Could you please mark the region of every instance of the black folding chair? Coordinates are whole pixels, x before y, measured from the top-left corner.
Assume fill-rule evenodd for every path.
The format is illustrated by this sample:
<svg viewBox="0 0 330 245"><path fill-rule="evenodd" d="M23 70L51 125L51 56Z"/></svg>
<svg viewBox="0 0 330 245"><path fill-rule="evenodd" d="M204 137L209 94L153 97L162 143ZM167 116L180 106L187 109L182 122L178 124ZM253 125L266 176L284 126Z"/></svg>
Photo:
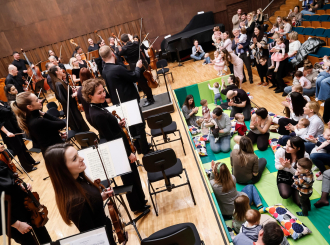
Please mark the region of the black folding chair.
<svg viewBox="0 0 330 245"><path fill-rule="evenodd" d="M95 133L90 131L85 131L87 132L80 132L76 134L75 133L75 138L78 143L81 147L81 149L87 148L94 145L94 143L96 139L98 143L99 142L99 138L98 137Z"/></svg>
<svg viewBox="0 0 330 245"><path fill-rule="evenodd" d="M171 74L172 82L174 82L174 79L172 73L169 68L165 68L168 66L167 60L163 59L162 59L158 61L157 62L156 64L157 68L157 72L156 70L157 76L157 81L158 79L160 83L159 76L164 76L164 81L167 74Z"/></svg>
<svg viewBox="0 0 330 245"><path fill-rule="evenodd" d="M50 103L46 103L48 104L46 105L48 109L55 108L57 111L58 105L54 102L48 102ZM65 117L64 111L62 110L63 111L59 111L59 117L63 118L64 117Z"/></svg>
<svg viewBox="0 0 330 245"><path fill-rule="evenodd" d="M161 145L167 143L173 142L174 141L181 140L182 145L185 156L186 154L183 141L180 130L178 128L177 130L177 125L175 121L172 121L172 117L171 117L170 113L166 112L154 115L147 118L147 122L148 126L151 130L151 137L152 145L157 151L157 145ZM175 132L179 132L179 138L177 139L172 140L171 141L167 134L172 134L172 132L175 136ZM163 143L157 144L156 144L154 139L154 138L159 136L163 136ZM157 140L156 142L159 141L161 140Z"/></svg>
<svg viewBox="0 0 330 245"><path fill-rule="evenodd" d="M39 95L39 91L43 96L44 98L47 102L48 104L48 101L45 94L44 93L44 80L42 80L38 81L35 85L35 90L34 90L37 97Z"/></svg>
<svg viewBox="0 0 330 245"><path fill-rule="evenodd" d="M181 223L183 224L179 224L168 227L154 233L147 238L146 238L141 241L141 245L167 245L171 244L180 245L204 245L205 243L201 239L195 225L192 223Z"/></svg>
<svg viewBox="0 0 330 245"><path fill-rule="evenodd" d="M195 206L196 204L195 199L192 190L186 169L182 165L181 160L176 157L174 150L169 148L163 150L157 151L144 155L142 159L144 168L147 172L148 180L148 189L150 197L152 201L153 206L157 216L158 216L158 212L155 205L156 199L156 194L166 191L171 192L172 190L181 186L188 185L192 199ZM170 179L176 177L180 177L184 170L187 181L183 184L175 185L170 182ZM166 189L163 189L163 187L157 188L155 189L162 189L162 190L157 191L153 188L152 183L156 182L164 179ZM153 196L155 194L155 201L154 203Z"/></svg>

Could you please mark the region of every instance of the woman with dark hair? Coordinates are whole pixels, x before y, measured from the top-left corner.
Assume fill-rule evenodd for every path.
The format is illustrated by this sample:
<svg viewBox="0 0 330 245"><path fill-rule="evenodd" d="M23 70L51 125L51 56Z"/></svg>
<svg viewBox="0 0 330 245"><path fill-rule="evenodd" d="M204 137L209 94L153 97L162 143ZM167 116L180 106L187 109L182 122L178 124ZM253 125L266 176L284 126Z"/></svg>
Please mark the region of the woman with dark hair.
<svg viewBox="0 0 330 245"><path fill-rule="evenodd" d="M54 66L49 69L49 74L51 78L53 86L55 90L55 96L58 101L62 104L63 109L66 115L68 113L67 108L67 103L69 103L69 114L68 118L69 122L69 127L76 132L80 132L89 131L89 128L78 109L77 104L74 98L77 96L77 91L74 91L70 86L69 91L69 102L67 99L68 84L61 79L64 75L62 69L57 66Z"/></svg>
<svg viewBox="0 0 330 245"><path fill-rule="evenodd" d="M220 54L223 53L222 55L226 66L229 66L230 62L234 67L234 73L235 77L238 77L240 81L239 86L240 89L244 77L243 74L243 61L236 55L232 52L228 53L227 49L222 49L224 50L220 51Z"/></svg>
<svg viewBox="0 0 330 245"><path fill-rule="evenodd" d="M17 95L16 101L11 104L12 109L16 116L19 127L27 134L31 136L32 141L37 144L40 148L43 154L49 146L59 143L62 143L63 141L58 130L62 130L66 126L65 122L60 119L49 114L41 111L42 107L41 99L40 101L36 95L30 92L24 92Z"/></svg>
<svg viewBox="0 0 330 245"><path fill-rule="evenodd" d="M284 32L277 32L282 36L286 35L292 31L292 27L290 23L290 19L286 17L284 17L283 20L284 28Z"/></svg>
<svg viewBox="0 0 330 245"><path fill-rule="evenodd" d="M17 89L16 88L13 84L8 84L6 85L5 85L4 89L8 102L9 103L16 100L16 96L18 93Z"/></svg>
<svg viewBox="0 0 330 245"><path fill-rule="evenodd" d="M215 153L223 152L225 153L230 151L230 141L231 135L230 137L231 124L229 116L225 113L223 113L223 111L219 105L218 107L217 107L213 110L212 115L213 118L216 123L216 128L212 130L214 131L209 137L211 150Z"/></svg>
<svg viewBox="0 0 330 245"><path fill-rule="evenodd" d="M195 104L193 95L189 94L186 98L183 104L182 109L183 114L186 120L188 126L193 126L198 127L198 125L196 121L200 118L203 118L195 115L198 113L199 108L194 106L196 105Z"/></svg>
<svg viewBox="0 0 330 245"><path fill-rule="evenodd" d="M222 33L223 40L223 44L221 48L220 46L220 50L225 49L229 52L232 52L232 42L230 38L229 32L227 31L226 31Z"/></svg>
<svg viewBox="0 0 330 245"><path fill-rule="evenodd" d="M106 226L106 231L111 245L115 245L116 244L113 237L112 224L110 220L106 215L103 207L103 203L108 197L113 195L113 191L108 188L102 192L100 188L96 185L86 176L85 172L86 166L82 157L78 155L78 151L69 143L57 144L48 148L44 155L46 167L50 177L55 193L56 203L63 221L68 225L74 223L80 232L83 232L103 226Z"/></svg>
<svg viewBox="0 0 330 245"><path fill-rule="evenodd" d="M307 116L305 115L304 114L304 109L303 109L307 103L305 99L300 93L296 92L292 92L290 96L291 101L285 103L285 106L289 106L286 108L289 108L290 112L290 118L280 118L277 123L275 119L274 118L274 122L279 124L278 133L282 135L289 135L290 131L285 128L288 124L296 125L299 121L301 118L305 118Z"/></svg>
<svg viewBox="0 0 330 245"><path fill-rule="evenodd" d="M253 146L252 142L248 136L242 136L239 141L239 149L235 149L231 152L230 159L234 176L236 177L238 183L243 184L252 184L257 183L260 179L267 163L266 159L262 158L258 159L258 156L254 154Z"/></svg>
<svg viewBox="0 0 330 245"><path fill-rule="evenodd" d="M300 11L299 13L300 7L298 5L294 7L293 12L291 9L288 15L288 18L292 19L294 16L296 20L296 23L299 22L299 24L302 18L302 15ZM299 26L298 24L297 26Z"/></svg>
<svg viewBox="0 0 330 245"><path fill-rule="evenodd" d="M268 113L267 109L263 108L258 108L251 118L250 130L246 136L251 139L252 143L257 143L257 146L259 150L264 151L268 148L269 143L268 143L270 132L269 128L272 122L272 118L268 115ZM242 136L236 136L235 135L234 140L238 145Z"/></svg>
<svg viewBox="0 0 330 245"><path fill-rule="evenodd" d="M287 141L286 147L280 148L276 151L275 156L275 166L278 171L277 178L277 184L280 196L284 199L288 199L291 195L293 197L293 201L298 205L300 204L299 199L299 193L296 189L292 187L293 182L293 178L292 178L296 171L297 167L297 163L299 159L304 158L309 158L309 154L305 152L304 140L297 136L294 136Z"/></svg>
<svg viewBox="0 0 330 245"><path fill-rule="evenodd" d="M229 90L237 90L239 85L239 78L238 78L233 75L229 75L229 78L228 76L227 81L228 85L225 84L225 82L222 82L221 89L220 93L226 95ZM229 99L227 97L227 102L221 103L221 108L225 110L229 108L228 103Z"/></svg>

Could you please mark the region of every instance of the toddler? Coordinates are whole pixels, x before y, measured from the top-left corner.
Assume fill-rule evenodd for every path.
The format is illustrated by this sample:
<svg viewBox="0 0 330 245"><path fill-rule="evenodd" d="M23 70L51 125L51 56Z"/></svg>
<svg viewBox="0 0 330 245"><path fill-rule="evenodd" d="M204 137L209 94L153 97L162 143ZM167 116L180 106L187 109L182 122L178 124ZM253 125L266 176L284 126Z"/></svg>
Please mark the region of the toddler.
<svg viewBox="0 0 330 245"><path fill-rule="evenodd" d="M240 229L240 233L242 233L255 242L258 240L258 235L260 230L262 229L262 225L260 225L260 221L261 215L259 211L252 209L250 209L246 212L245 217L246 222L242 224L241 228Z"/></svg>
<svg viewBox="0 0 330 245"><path fill-rule="evenodd" d="M292 17L292 27L296 27L296 17Z"/></svg>
<svg viewBox="0 0 330 245"><path fill-rule="evenodd" d="M205 115L203 114L210 113L210 111L208 107L208 103L206 99L202 99L200 102L200 103L202 106L202 113L203 117Z"/></svg>
<svg viewBox="0 0 330 245"><path fill-rule="evenodd" d="M284 26L282 23L280 26L279 24L279 28L278 32L280 35L284 35L281 33L285 33Z"/></svg>
<svg viewBox="0 0 330 245"><path fill-rule="evenodd" d="M217 105L217 101L219 100L221 105L222 101L220 91L220 86L218 82L215 82L213 85L213 87L210 86L210 84L208 84L209 89L213 91L214 93L214 104Z"/></svg>
<svg viewBox="0 0 330 245"><path fill-rule="evenodd" d="M273 69L275 68L274 72L277 72L281 61L285 59L285 46L283 37L280 37L276 39L276 47L275 45L274 49L279 50L283 52L281 53L278 51L277 52L272 54L271 58L272 64L273 65L269 67L269 69ZM276 63L276 67L274 66Z"/></svg>
<svg viewBox="0 0 330 245"><path fill-rule="evenodd" d="M218 128L218 127L215 121L211 116L210 112L203 114L203 118L198 119L197 123L200 125L202 134L204 135L208 135L209 133L209 128L213 127Z"/></svg>
<svg viewBox="0 0 330 245"><path fill-rule="evenodd" d="M243 27L239 30L241 30L241 35L240 35L236 49L236 53L237 53L239 57L240 55L240 54L245 52L246 51L242 48L243 49L238 49L238 45L240 45L241 43L241 45L245 44L247 40L246 29L247 28ZM249 53L247 50L247 55L248 57Z"/></svg>
<svg viewBox="0 0 330 245"><path fill-rule="evenodd" d="M238 196L234 201L234 205L233 222L233 228L237 234L239 232L242 225L246 220L245 219L245 215L248 210L251 209L249 203L249 199L247 196L243 195L242 196Z"/></svg>
<svg viewBox="0 0 330 245"><path fill-rule="evenodd" d="M312 171L311 171L313 163L312 163L310 159L306 158L302 158L298 160L297 165L297 169L294 176L293 177L294 182L291 186L298 190L299 194L299 200L301 205L302 211L303 212L296 212L298 216L308 216L308 211L311 210L311 206L310 199L309 199L313 192L313 190L312 186L314 182L314 176Z"/></svg>
<svg viewBox="0 0 330 245"><path fill-rule="evenodd" d="M299 71L297 71L294 76L298 79L301 86L306 89L310 89L312 86L311 82L305 77L303 76L303 72Z"/></svg>
<svg viewBox="0 0 330 245"><path fill-rule="evenodd" d="M244 119L244 115L241 113L236 113L235 116L236 122L237 120L235 127L235 131L237 131L240 136L244 136L245 135L247 131L247 127L246 127Z"/></svg>
<svg viewBox="0 0 330 245"><path fill-rule="evenodd" d="M214 57L215 57L213 61L212 62L213 66L214 64L214 68L217 72L218 70L218 76L222 76L226 74L221 72L223 71L223 68L224 70L225 63L223 59L222 55L220 55L218 51L215 51L214 53Z"/></svg>
<svg viewBox="0 0 330 245"><path fill-rule="evenodd" d="M290 136L298 136L300 137L301 135L305 135L307 131L307 127L310 125L310 121L308 119L304 118L302 118L302 120L301 118L296 126L295 124L295 128L294 132L290 133Z"/></svg>
<svg viewBox="0 0 330 245"><path fill-rule="evenodd" d="M222 42L220 37L217 38L215 43L212 43L212 46L213 44L216 48L216 51L220 52L218 51L220 51L220 47L224 46L223 45L223 42Z"/></svg>
<svg viewBox="0 0 330 245"><path fill-rule="evenodd" d="M327 152L324 148L329 145L330 141L330 129L328 128L327 127L324 131L323 135L321 135L317 138L317 142L316 145L311 152L311 154L314 153L327 153Z"/></svg>

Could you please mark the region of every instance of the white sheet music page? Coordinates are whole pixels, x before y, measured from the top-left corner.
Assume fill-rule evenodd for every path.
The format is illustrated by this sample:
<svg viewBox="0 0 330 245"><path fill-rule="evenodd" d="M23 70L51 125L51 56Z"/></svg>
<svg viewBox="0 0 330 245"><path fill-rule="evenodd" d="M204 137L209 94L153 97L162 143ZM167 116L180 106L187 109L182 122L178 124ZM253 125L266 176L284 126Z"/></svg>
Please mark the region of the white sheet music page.
<svg viewBox="0 0 330 245"><path fill-rule="evenodd" d="M131 126L142 123L142 120L138 103L136 99L134 100L128 101L121 104L121 106L117 105L105 108L111 113L115 110L117 114L121 119L125 118L128 126Z"/></svg>

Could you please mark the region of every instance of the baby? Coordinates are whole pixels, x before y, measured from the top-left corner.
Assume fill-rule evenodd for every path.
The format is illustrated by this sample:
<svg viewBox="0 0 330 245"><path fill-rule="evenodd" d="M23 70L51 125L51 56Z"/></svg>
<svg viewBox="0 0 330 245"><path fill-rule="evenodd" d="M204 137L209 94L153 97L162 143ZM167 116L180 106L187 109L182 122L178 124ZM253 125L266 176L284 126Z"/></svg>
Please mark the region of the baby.
<svg viewBox="0 0 330 245"><path fill-rule="evenodd" d="M305 77L303 76L303 72L299 71L297 71L294 76L298 79L301 86L306 89L310 89L312 86L311 82Z"/></svg>
<svg viewBox="0 0 330 245"><path fill-rule="evenodd" d="M218 127L215 121L211 116L210 112L203 114L203 122L201 124L201 131L203 135L209 134L209 129L214 126L216 127L214 128L218 128Z"/></svg>
<svg viewBox="0 0 330 245"><path fill-rule="evenodd" d="M220 92L220 86L218 82L215 82L213 85L213 87L210 86L210 84L208 84L208 88L213 91L214 95L214 104L217 105L217 101L219 100L221 105L222 101L222 100ZM224 84L224 83L225 82L221 83Z"/></svg>
<svg viewBox="0 0 330 245"><path fill-rule="evenodd" d="M292 17L292 27L296 27L296 17Z"/></svg>
<svg viewBox="0 0 330 245"><path fill-rule="evenodd" d="M291 131L290 136L294 137L292 136L298 136L305 135L307 131L307 127L310 125L310 121L308 119L304 118L303 118L301 119L300 119L298 123L295 127L294 133L293 131L292 133Z"/></svg>
<svg viewBox="0 0 330 245"><path fill-rule="evenodd" d="M327 55L326 54L323 58L323 62L330 62L330 61Z"/></svg>
<svg viewBox="0 0 330 245"><path fill-rule="evenodd" d="M220 47L224 46L223 45L223 42L222 42L220 37L217 38L215 43L212 43L212 45L216 47L216 51L220 51Z"/></svg>
<svg viewBox="0 0 330 245"><path fill-rule="evenodd" d="M238 45L242 45L246 43L247 40L246 29L247 28L243 27L239 30L241 30L241 35L240 35L236 49L236 53L237 53L239 57L240 55L240 54L245 52L246 51L242 48L243 49L238 49ZM247 55L248 57L249 53L247 50Z"/></svg>
<svg viewBox="0 0 330 245"><path fill-rule="evenodd" d="M327 152L324 148L330 144L330 129L328 128L324 131L323 135L321 135L317 138L317 142L316 145L311 152L311 154L314 153L327 153Z"/></svg>
<svg viewBox="0 0 330 245"><path fill-rule="evenodd" d="M206 99L202 99L200 102L200 103L202 106L202 113L203 117L205 115L203 114L210 113L210 109L208 107L208 103Z"/></svg>
<svg viewBox="0 0 330 245"><path fill-rule="evenodd" d="M280 26L279 24L279 28L278 32L280 35L284 35L281 33L285 33L284 26L282 23Z"/></svg>
<svg viewBox="0 0 330 245"><path fill-rule="evenodd" d="M244 115L241 113L236 113L235 116L236 122L237 120L235 127L235 131L237 131L240 136L244 136L246 134L247 130L247 128L244 121Z"/></svg>
<svg viewBox="0 0 330 245"><path fill-rule="evenodd" d="M262 229L262 225L260 225L260 223L261 215L259 211L252 209L248 209L245 215L245 220L247 221L243 223L240 229L240 233L242 233L255 242L257 242L258 238L259 231Z"/></svg>

